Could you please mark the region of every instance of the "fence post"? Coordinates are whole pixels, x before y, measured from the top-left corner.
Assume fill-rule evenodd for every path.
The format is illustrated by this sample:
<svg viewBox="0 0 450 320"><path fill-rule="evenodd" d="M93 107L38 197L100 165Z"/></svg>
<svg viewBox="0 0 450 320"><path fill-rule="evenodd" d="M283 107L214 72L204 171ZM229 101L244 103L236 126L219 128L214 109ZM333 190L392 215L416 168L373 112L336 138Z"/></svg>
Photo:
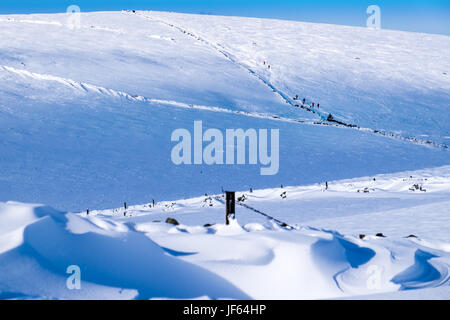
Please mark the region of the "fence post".
<svg viewBox="0 0 450 320"><path fill-rule="evenodd" d="M235 214L235 192L226 191L226 225L229 225L230 222L229 219L232 215L234 218Z"/></svg>

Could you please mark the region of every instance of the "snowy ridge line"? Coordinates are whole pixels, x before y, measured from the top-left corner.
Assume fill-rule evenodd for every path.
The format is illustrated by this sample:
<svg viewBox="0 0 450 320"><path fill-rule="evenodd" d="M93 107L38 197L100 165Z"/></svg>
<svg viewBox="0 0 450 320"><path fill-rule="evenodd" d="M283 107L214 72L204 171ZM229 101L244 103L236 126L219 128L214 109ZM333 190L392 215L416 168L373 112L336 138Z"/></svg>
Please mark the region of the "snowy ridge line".
<svg viewBox="0 0 450 320"><path fill-rule="evenodd" d="M385 137L412 143L424 146L430 146L446 150L450 150L448 146L444 144L440 144L427 140L422 140L411 137L406 137L392 133L373 129L350 126L337 123L286 118L268 114L235 110L214 106L195 105L177 101L143 97L139 95L132 95L128 93L85 83L66 78L45 74L34 73L23 69L17 69L13 67L5 66L0 66L0 71L6 71L20 76L43 81L53 81L80 91L85 93L92 92L117 98L124 98L130 101L151 103L156 104L163 104L181 108L233 114L262 119L309 125L353 129L382 136Z"/></svg>
<svg viewBox="0 0 450 320"><path fill-rule="evenodd" d="M56 82L69 87L85 92L93 91L97 93L118 97L127 97L128 95L126 93L89 84L80 82L70 79L51 75L47 74L41 74L32 72L22 69L17 69L13 67L5 66L0 66L0 70L16 74L20 76L43 81L51 81Z"/></svg>
<svg viewBox="0 0 450 320"><path fill-rule="evenodd" d="M23 19L21 20L13 18L8 18L6 19L0 19L0 22L13 22L24 23L37 24L50 25L61 26L65 26L61 23L56 21L52 21L34 20L25 20Z"/></svg>
<svg viewBox="0 0 450 320"><path fill-rule="evenodd" d="M313 122L314 124L323 125L328 125L332 124L336 127L346 127L376 134L383 136L410 142L422 145L427 145L442 149L448 150L450 148L446 144L442 144L429 140L423 140L412 137L406 137L393 133L381 130L369 128L363 128L357 125L345 123L336 119L328 120L328 113L325 114L319 110L313 109L311 105L305 104L301 106L293 102L284 92L277 88L271 83L252 69L239 61L233 54L225 50L225 47L218 43L215 44L181 27L165 21L137 12L125 11L122 13L137 15L146 19L155 21L176 29L182 33L187 35L203 43L223 55L229 61L247 71L261 81L265 86L269 87L272 91L278 95L287 103L292 107L296 108L300 107L306 111L311 112L318 115L322 121ZM289 119L294 121L294 119Z"/></svg>
<svg viewBox="0 0 450 320"><path fill-rule="evenodd" d="M443 287L449 284L449 255L444 251L425 246L418 240L394 237L358 239L355 235L327 229L308 227L292 230L287 237L285 231L259 225L264 229L252 228L234 221L228 227L221 223L206 227L198 224L183 224L178 227L161 221L156 222L153 213L148 210L137 216L123 219L110 211L97 216L58 211L48 207L10 202L0 205L0 225L6 230L2 258L13 267L5 268L5 287L16 293L19 299L50 297L57 299L86 299L86 292L79 296L65 296L69 291L62 287L58 270L62 270L73 261L84 267L86 282L82 285L92 298L113 297L135 299L197 297L210 289L203 287L198 291L178 294L180 285L188 288L211 283L222 291L217 292L207 291L208 296L230 298L230 292L224 292L223 286L204 272L210 272L239 285L240 292L244 292L248 299L262 299L270 297L290 299L316 299L345 298L377 293L381 294L416 289ZM17 275L17 268L29 259L34 259L43 268L37 268L35 272L21 272ZM380 267L383 276L377 279L377 288L368 287L368 276L373 266ZM36 289L21 285L17 280L28 276L26 282L35 285L38 290L48 290L39 295L30 296ZM273 282L261 287L261 276ZM23 254L10 257L10 250L20 250ZM102 285L100 294L91 284ZM162 294L153 288L168 287ZM103 294L106 286L115 290ZM191 271L197 265L203 268L196 272ZM199 206L199 202L190 202L192 207ZM231 269L231 273L225 274L220 270ZM320 290L315 292L309 288L317 286ZM183 262L183 256L190 256L189 260ZM121 287L131 291L128 295ZM195 215L208 213L196 211ZM279 286L289 282L289 287ZM234 295L237 300L245 297ZM117 296L112 296L113 292L120 292ZM85 247L90 247L87 256ZM121 263L126 255L126 264ZM192 278L195 282L184 282ZM232 245L232 250L224 250ZM65 250L69 246L74 250ZM258 273L262 267L264 273Z"/></svg>

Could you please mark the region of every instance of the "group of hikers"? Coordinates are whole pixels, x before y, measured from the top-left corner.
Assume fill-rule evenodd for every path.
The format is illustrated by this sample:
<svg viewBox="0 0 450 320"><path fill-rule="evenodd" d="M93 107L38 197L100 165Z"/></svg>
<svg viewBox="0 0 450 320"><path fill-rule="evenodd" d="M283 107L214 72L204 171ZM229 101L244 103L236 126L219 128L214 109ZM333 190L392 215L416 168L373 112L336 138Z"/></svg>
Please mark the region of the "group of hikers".
<svg viewBox="0 0 450 320"><path fill-rule="evenodd" d="M314 108L316 105L318 109L320 108L320 103L317 103L317 106L314 101L313 103L312 101L311 107ZM299 99L298 95L296 95L293 99L294 101L298 101ZM302 102L302 106L305 105L306 101L306 98L303 98Z"/></svg>

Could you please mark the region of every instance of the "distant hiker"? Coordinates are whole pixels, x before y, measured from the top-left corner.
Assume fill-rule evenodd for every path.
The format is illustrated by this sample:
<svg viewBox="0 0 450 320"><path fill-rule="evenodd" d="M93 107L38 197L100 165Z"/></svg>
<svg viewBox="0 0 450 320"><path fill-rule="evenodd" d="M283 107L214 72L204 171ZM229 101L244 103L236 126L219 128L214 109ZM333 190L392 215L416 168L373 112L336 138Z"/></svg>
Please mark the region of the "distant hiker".
<svg viewBox="0 0 450 320"><path fill-rule="evenodd" d="M313 101L312 105L312 108L314 108L315 103Z"/></svg>
<svg viewBox="0 0 450 320"><path fill-rule="evenodd" d="M302 104L305 104L306 100L304 97L302 102L304 103Z"/></svg>
<svg viewBox="0 0 450 320"><path fill-rule="evenodd" d="M327 118L327 121L334 121L334 119L331 113L330 113Z"/></svg>
<svg viewBox="0 0 450 320"><path fill-rule="evenodd" d="M264 61L263 64L266 65L266 61Z"/></svg>
<svg viewBox="0 0 450 320"><path fill-rule="evenodd" d="M328 182L325 183L326 189L324 190L328 190Z"/></svg>
<svg viewBox="0 0 450 320"><path fill-rule="evenodd" d="M318 110L320 107L320 103L318 103L317 106Z"/></svg>
<svg viewBox="0 0 450 320"><path fill-rule="evenodd" d="M86 213L87 211L87 215L89 215L89 209L87 209Z"/></svg>
<svg viewBox="0 0 450 320"><path fill-rule="evenodd" d="M125 211L127 208L127 204L128 203L124 202L124 207Z"/></svg>

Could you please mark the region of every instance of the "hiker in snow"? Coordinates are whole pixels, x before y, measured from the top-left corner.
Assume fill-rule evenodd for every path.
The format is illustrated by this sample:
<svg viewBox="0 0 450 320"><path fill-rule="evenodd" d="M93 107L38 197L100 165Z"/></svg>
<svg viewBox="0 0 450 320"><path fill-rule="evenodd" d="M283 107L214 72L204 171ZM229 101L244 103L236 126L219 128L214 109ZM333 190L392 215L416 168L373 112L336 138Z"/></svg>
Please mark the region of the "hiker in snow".
<svg viewBox="0 0 450 320"><path fill-rule="evenodd" d="M302 102L304 103L302 104L305 104L306 100L304 97Z"/></svg>
<svg viewBox="0 0 450 320"><path fill-rule="evenodd" d="M312 108L314 108L315 103L313 101L312 105Z"/></svg>
<svg viewBox="0 0 450 320"><path fill-rule="evenodd" d="M327 121L333 121L334 119L331 113L328 115Z"/></svg>
<svg viewBox="0 0 450 320"><path fill-rule="evenodd" d="M325 185L326 186L325 190L328 190L328 182L326 182Z"/></svg>
<svg viewBox="0 0 450 320"><path fill-rule="evenodd" d="M266 65L266 61L264 61L263 64Z"/></svg>
<svg viewBox="0 0 450 320"><path fill-rule="evenodd" d="M320 103L318 103L317 106L318 110L320 107Z"/></svg>

